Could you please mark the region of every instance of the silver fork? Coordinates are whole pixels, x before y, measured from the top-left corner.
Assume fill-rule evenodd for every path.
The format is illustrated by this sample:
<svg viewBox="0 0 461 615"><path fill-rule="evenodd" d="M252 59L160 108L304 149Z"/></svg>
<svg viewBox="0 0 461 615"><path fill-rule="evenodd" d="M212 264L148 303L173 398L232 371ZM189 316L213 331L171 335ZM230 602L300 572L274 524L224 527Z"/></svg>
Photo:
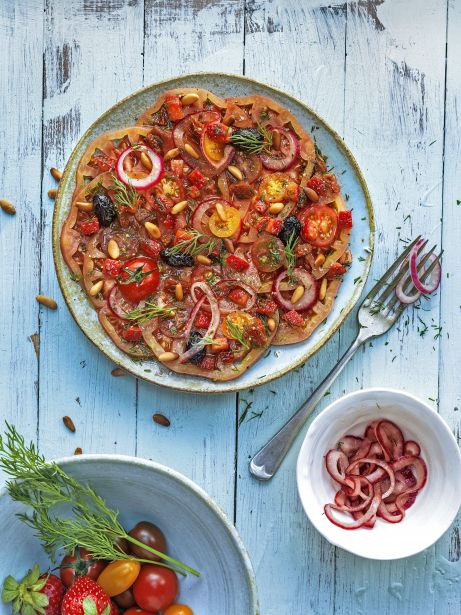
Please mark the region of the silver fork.
<svg viewBox="0 0 461 615"><path fill-rule="evenodd" d="M408 257L411 250L420 239L420 235L411 243L371 290L365 298L358 312L358 321L360 328L355 340L337 364L306 401L288 421L273 437L252 459L249 464L251 474L259 480L268 480L273 477L304 423L339 374L361 345L368 340L381 335L388 331L401 315L408 305L401 303L394 292L398 283L402 280L403 289L406 294L410 290L415 290L407 267L401 268L402 263ZM422 282L428 279L436 264L436 259L424 270L426 262L434 252L435 246L419 260L418 269ZM419 248L418 253L425 248L427 240Z"/></svg>

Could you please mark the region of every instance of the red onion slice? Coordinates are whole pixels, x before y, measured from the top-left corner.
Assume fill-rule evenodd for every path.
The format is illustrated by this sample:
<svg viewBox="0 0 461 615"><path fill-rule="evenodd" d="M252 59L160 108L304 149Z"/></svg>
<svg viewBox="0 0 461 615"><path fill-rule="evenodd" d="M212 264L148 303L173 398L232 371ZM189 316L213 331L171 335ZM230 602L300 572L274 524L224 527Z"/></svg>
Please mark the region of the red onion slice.
<svg viewBox="0 0 461 615"><path fill-rule="evenodd" d="M185 339L188 340L197 312L203 302L207 299L210 305L211 311L211 320L208 328L204 336L205 337L213 338L216 332L220 322L220 313L217 300L214 294L208 285L203 282L194 282L191 287L191 294L198 288L205 294L196 304L191 314L191 317L186 328L187 336L185 334ZM199 345L193 346L179 357L179 363L185 363L202 349Z"/></svg>
<svg viewBox="0 0 461 615"><path fill-rule="evenodd" d="M385 461L395 460L399 458L403 455L404 439L402 432L392 421L384 420L378 423L375 430L378 441L382 448L384 455Z"/></svg>
<svg viewBox="0 0 461 615"><path fill-rule="evenodd" d="M410 253L409 260L410 274L414 285L419 292L425 294L432 294L438 287L441 280L441 267L439 259L433 255L430 256L425 264L426 269L436 260L436 264L431 274L429 283L423 284L420 278L417 268L419 258L418 251L424 243L424 240L420 239L413 247Z"/></svg>
<svg viewBox="0 0 461 615"><path fill-rule="evenodd" d="M126 314L137 307L136 305L126 300L122 295L119 290L118 286L114 286L111 291L108 297L108 304L113 313L121 319L126 320Z"/></svg>
<svg viewBox="0 0 461 615"><path fill-rule="evenodd" d="M217 203L221 203L225 206L232 207L232 204L223 199L216 197L209 197L197 205L193 213L191 222L194 229L198 231L203 234L213 237L213 236L207 224L203 224L204 217L209 210L215 208Z"/></svg>
<svg viewBox="0 0 461 615"><path fill-rule="evenodd" d="M299 153L300 147L299 141L291 131L284 129L279 129L281 136L281 141L280 150L269 153L261 153L260 157L261 161L266 168L273 171L283 171L293 165Z"/></svg>
<svg viewBox="0 0 461 615"><path fill-rule="evenodd" d="M149 188L158 183L163 172L163 161L158 154L151 149L145 146L140 146L135 148L131 147L124 150L117 160L116 167L117 174L120 181L129 186L131 186L137 190L144 190ZM124 168L124 163L127 157L133 154L138 154L140 151L146 154L152 164L152 168L148 174L145 177L139 178L130 177Z"/></svg>
<svg viewBox="0 0 461 615"><path fill-rule="evenodd" d="M418 457L421 453L421 449L418 443L414 441L410 440L405 442L404 449L404 455L410 455Z"/></svg>
<svg viewBox="0 0 461 615"><path fill-rule="evenodd" d="M346 470L348 465L348 461L347 457L343 452L333 449L332 449L326 454L325 460L326 468L331 477L339 483L345 485L349 485L346 481Z"/></svg>
<svg viewBox="0 0 461 615"><path fill-rule="evenodd" d="M290 299L285 299L281 293L280 288L280 284L284 279L288 277L288 271L281 272L275 279L273 285L273 291L275 300L280 306L289 311L294 310L300 311L309 309L317 302L318 294L318 290L316 280L310 273L303 269L299 268L295 268L293 271L293 277L304 286L305 291L302 297L295 304L291 303Z"/></svg>
<svg viewBox="0 0 461 615"><path fill-rule="evenodd" d="M386 472L389 476L390 482L390 486L386 492L382 494L382 498L384 499L390 495L393 491L395 486L395 475L393 466L389 465L387 462L375 459L366 458L362 458L357 460L350 464L346 470L346 475L352 473L355 467L365 463L375 464L381 467L384 472L382 472L376 471L376 475L374 473L367 476L368 481L373 484L379 480Z"/></svg>
<svg viewBox="0 0 461 615"><path fill-rule="evenodd" d="M333 512L335 510L342 512L340 508L334 504L326 504L324 507L325 514L330 521L337 526L348 530L357 529L372 521L376 515L381 501L381 497L379 493L375 493L368 509L365 513L352 522L342 521L334 517Z"/></svg>

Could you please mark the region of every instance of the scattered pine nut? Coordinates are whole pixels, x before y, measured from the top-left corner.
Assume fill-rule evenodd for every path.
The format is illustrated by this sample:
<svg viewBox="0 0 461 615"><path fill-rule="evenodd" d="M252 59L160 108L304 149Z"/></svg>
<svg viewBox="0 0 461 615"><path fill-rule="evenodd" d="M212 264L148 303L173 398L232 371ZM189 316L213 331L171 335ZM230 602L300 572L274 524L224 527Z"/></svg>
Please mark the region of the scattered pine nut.
<svg viewBox="0 0 461 615"><path fill-rule="evenodd" d="M152 169L152 162L148 155L144 152L141 152L140 157L141 164L143 165L146 170L150 172Z"/></svg>
<svg viewBox="0 0 461 615"><path fill-rule="evenodd" d="M211 265L211 261L207 256L203 255L199 255L196 257L196 261L201 264L206 265Z"/></svg>
<svg viewBox="0 0 461 615"><path fill-rule="evenodd" d="M216 211L220 219L225 222L227 220L227 216L223 205L221 204L223 203L218 202L216 205Z"/></svg>
<svg viewBox="0 0 461 615"><path fill-rule="evenodd" d="M311 201L316 202L319 200L319 196L318 196L317 192L309 187L305 186L304 189L305 192L308 197Z"/></svg>
<svg viewBox="0 0 461 615"><path fill-rule="evenodd" d="M147 231L153 238L158 239L161 237L161 233L159 228L156 224L149 222L145 222L145 224L144 225Z"/></svg>
<svg viewBox="0 0 461 615"><path fill-rule="evenodd" d="M153 421L156 423L165 427L169 427L171 423L169 419L165 416L164 415L159 413L155 413L153 416Z"/></svg>
<svg viewBox="0 0 461 615"><path fill-rule="evenodd" d="M50 170L50 172L52 176L55 180L59 182L61 180L62 176L63 175L61 171L54 167L53 166Z"/></svg>
<svg viewBox="0 0 461 615"><path fill-rule="evenodd" d="M49 308L49 309L56 310L58 306L56 302L51 297L43 295L36 295L36 300L41 304Z"/></svg>
<svg viewBox="0 0 461 615"><path fill-rule="evenodd" d="M6 213L10 215L12 215L16 214L16 210L12 203L9 200L5 199L0 199L0 206L2 210Z"/></svg>
<svg viewBox="0 0 461 615"><path fill-rule="evenodd" d="M198 94L194 93L188 93L181 97L181 103L184 107L188 105L193 104L199 100L199 98Z"/></svg>
<svg viewBox="0 0 461 615"><path fill-rule="evenodd" d="M326 278L323 278L321 284L319 292L319 300L322 301L323 301L326 295L327 285L328 282Z"/></svg>
<svg viewBox="0 0 461 615"><path fill-rule="evenodd" d="M158 357L159 360L163 362L169 362L173 361L177 359L179 355L175 352L163 352L165 353L161 353Z"/></svg>
<svg viewBox="0 0 461 615"><path fill-rule="evenodd" d="M73 433L77 432L73 421L69 416L64 416L62 419L64 424L66 427L68 429Z"/></svg>
<svg viewBox="0 0 461 615"><path fill-rule="evenodd" d="M175 296L178 301L182 301L184 297L183 288L181 283L177 283L175 289Z"/></svg>
<svg viewBox="0 0 461 615"><path fill-rule="evenodd" d="M83 451L81 447L76 447L74 451L74 455L82 455L83 453Z"/></svg>
<svg viewBox="0 0 461 615"><path fill-rule="evenodd" d="M39 358L40 351L40 347L39 334L35 333L30 336L30 339L33 345L35 353L37 358Z"/></svg>
<svg viewBox="0 0 461 615"><path fill-rule="evenodd" d="M76 204L77 208L83 211L87 212L91 212L93 209L93 204L90 202L76 202Z"/></svg>
<svg viewBox="0 0 461 615"><path fill-rule="evenodd" d="M240 169L237 167L233 165L229 165L227 169L237 180L242 181L243 179L243 175Z"/></svg>
<svg viewBox="0 0 461 615"><path fill-rule="evenodd" d="M235 248L233 242L229 238L225 238L224 237L223 242L228 252L233 253L235 252Z"/></svg>
<svg viewBox="0 0 461 615"><path fill-rule="evenodd" d="M276 151L280 150L281 142L281 134L278 129L274 129L272 132L272 145L273 149L278 150Z"/></svg>
<svg viewBox="0 0 461 615"><path fill-rule="evenodd" d="M184 146L185 151L194 158L197 159L199 158L199 154L198 153L190 144L186 143Z"/></svg>
<svg viewBox="0 0 461 615"><path fill-rule="evenodd" d="M119 247L117 243L114 239L112 239L108 242L107 249L109 256L113 259L118 259L120 255L120 251Z"/></svg>
<svg viewBox="0 0 461 615"><path fill-rule="evenodd" d="M281 202L277 202L270 205L269 210L268 208L269 213L276 214L280 213L284 208L285 207L284 203Z"/></svg>
<svg viewBox="0 0 461 615"><path fill-rule="evenodd" d="M100 280L97 282L90 288L89 293L90 296L94 297L100 293L103 287L104 281L102 280Z"/></svg>
<svg viewBox="0 0 461 615"><path fill-rule="evenodd" d="M221 193L223 197L228 197L228 190L227 181L224 176L220 177L219 177L217 182L218 188Z"/></svg>
<svg viewBox="0 0 461 615"><path fill-rule="evenodd" d="M94 269L94 260L90 258L88 258L87 262L86 271L87 273L91 273Z"/></svg>
<svg viewBox="0 0 461 615"><path fill-rule="evenodd" d="M304 286L300 285L298 285L294 291L291 298L291 304L295 304L301 299L304 294L305 290Z"/></svg>
<svg viewBox="0 0 461 615"><path fill-rule="evenodd" d="M53 189L48 190L48 197L51 199L55 199L57 194L57 189L53 188Z"/></svg>
<svg viewBox="0 0 461 615"><path fill-rule="evenodd" d="M167 161L174 158L178 156L180 152L178 148L173 148L166 152L166 153L164 156L164 160Z"/></svg>
<svg viewBox="0 0 461 615"><path fill-rule="evenodd" d="M184 200L174 205L171 210L172 215L176 215L180 213L186 209L188 205L188 201Z"/></svg>
<svg viewBox="0 0 461 615"><path fill-rule="evenodd" d="M122 368L118 367L116 368L115 368L111 371L111 375L114 377L118 377L125 376L127 372Z"/></svg>
<svg viewBox="0 0 461 615"><path fill-rule="evenodd" d="M271 332L275 331L276 325L276 323L274 319L273 318L269 318L267 322L268 327Z"/></svg>
<svg viewBox="0 0 461 615"><path fill-rule="evenodd" d="M326 259L324 254L320 253L316 258L314 264L318 267L322 267L325 262Z"/></svg>

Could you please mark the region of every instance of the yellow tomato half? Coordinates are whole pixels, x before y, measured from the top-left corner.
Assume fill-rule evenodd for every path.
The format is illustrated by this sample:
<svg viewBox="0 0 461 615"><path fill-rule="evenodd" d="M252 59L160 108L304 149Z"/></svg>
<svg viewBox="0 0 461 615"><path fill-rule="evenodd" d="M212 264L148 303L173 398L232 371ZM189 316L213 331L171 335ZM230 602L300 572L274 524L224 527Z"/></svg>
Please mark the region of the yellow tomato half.
<svg viewBox="0 0 461 615"><path fill-rule="evenodd" d="M119 560L111 563L102 571L97 580L97 582L106 592L110 597L115 596L125 591L131 587L137 578L141 569L141 565L139 562L131 560Z"/></svg>
<svg viewBox="0 0 461 615"><path fill-rule="evenodd" d="M245 312L241 311L234 311L227 315L223 320L222 325L222 329L223 335L227 337L227 338L236 339L235 333L234 335L231 329L237 329L241 333L243 333L244 329L253 322L253 317L249 314Z"/></svg>
<svg viewBox="0 0 461 615"><path fill-rule="evenodd" d="M218 162L223 159L224 153L224 148L226 144L222 142L210 139L208 135L205 133L202 140L202 145L206 155L210 160Z"/></svg>
<svg viewBox="0 0 461 615"><path fill-rule="evenodd" d="M240 227L241 221L241 217L238 210L229 206L223 206L226 219L222 220L218 213L214 212L209 219L209 228L213 235L223 238L227 238L235 234Z"/></svg>

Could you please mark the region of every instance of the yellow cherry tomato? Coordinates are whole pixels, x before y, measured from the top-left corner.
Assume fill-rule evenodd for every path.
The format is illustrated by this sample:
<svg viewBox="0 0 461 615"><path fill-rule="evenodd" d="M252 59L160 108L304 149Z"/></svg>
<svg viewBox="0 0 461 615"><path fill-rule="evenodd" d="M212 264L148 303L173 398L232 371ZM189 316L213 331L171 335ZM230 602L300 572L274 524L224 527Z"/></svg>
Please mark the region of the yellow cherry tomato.
<svg viewBox="0 0 461 615"><path fill-rule="evenodd" d="M223 335L229 338L234 339L238 339L236 334L243 334L244 329L253 322L253 317L249 314L245 312L241 311L234 311L229 314L223 319L222 324L222 329Z"/></svg>
<svg viewBox="0 0 461 615"><path fill-rule="evenodd" d="M164 611L164 615L194 615L192 609L185 605L176 604L169 607Z"/></svg>
<svg viewBox="0 0 461 615"><path fill-rule="evenodd" d="M111 598L125 591L131 587L137 578L141 569L141 565L139 562L131 560L119 560L111 563L102 571L97 580L97 582Z"/></svg>
<svg viewBox="0 0 461 615"><path fill-rule="evenodd" d="M215 161L219 161L223 159L224 153L224 148L226 144L212 139L205 133L202 139L202 145L206 155L210 160Z"/></svg>
<svg viewBox="0 0 461 615"><path fill-rule="evenodd" d="M218 237L225 238L232 236L240 228L241 222L241 217L239 211L232 207L224 205L222 208L225 215L225 221L221 218L217 211L212 214L209 219L209 228L213 235Z"/></svg>

